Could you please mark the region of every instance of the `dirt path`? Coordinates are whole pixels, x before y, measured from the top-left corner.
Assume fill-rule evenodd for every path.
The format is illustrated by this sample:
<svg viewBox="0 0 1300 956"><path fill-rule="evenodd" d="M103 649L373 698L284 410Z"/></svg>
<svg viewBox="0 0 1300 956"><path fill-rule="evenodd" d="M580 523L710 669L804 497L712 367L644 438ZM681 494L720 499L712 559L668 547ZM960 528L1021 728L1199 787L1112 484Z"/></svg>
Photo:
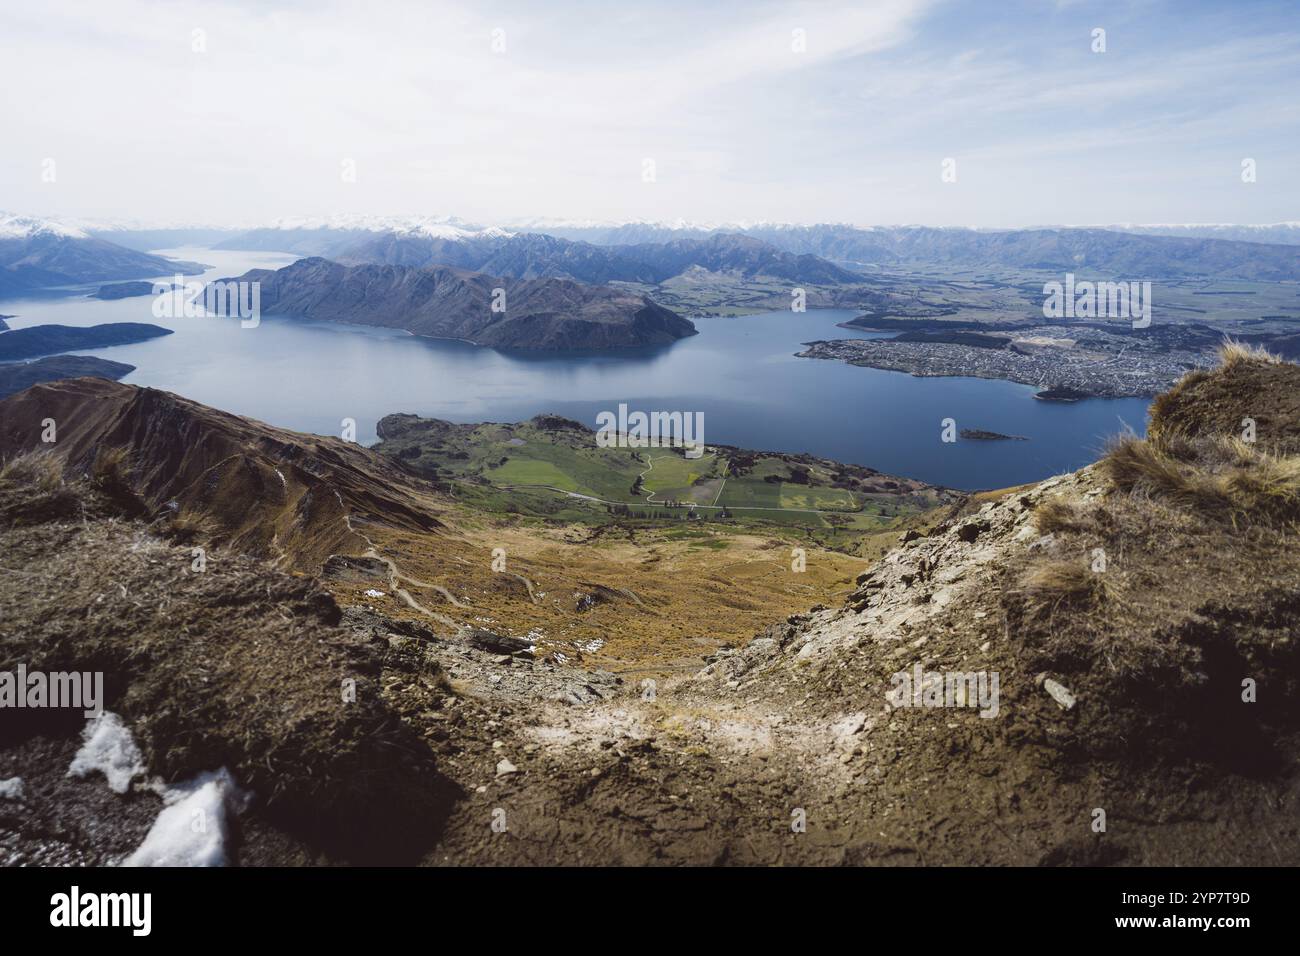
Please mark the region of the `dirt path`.
<svg viewBox="0 0 1300 956"><path fill-rule="evenodd" d="M437 591L455 606L463 608L468 606L459 601L442 586L427 583L403 574L397 564L391 559L379 553L373 541L367 535L356 528L341 496L335 491L341 508L343 521L348 531L360 538L367 546L364 557L380 561L387 567L389 586L392 593L414 610L458 632L464 629L464 625L441 613L426 608L407 591L398 584L399 580L404 580L416 585Z"/></svg>

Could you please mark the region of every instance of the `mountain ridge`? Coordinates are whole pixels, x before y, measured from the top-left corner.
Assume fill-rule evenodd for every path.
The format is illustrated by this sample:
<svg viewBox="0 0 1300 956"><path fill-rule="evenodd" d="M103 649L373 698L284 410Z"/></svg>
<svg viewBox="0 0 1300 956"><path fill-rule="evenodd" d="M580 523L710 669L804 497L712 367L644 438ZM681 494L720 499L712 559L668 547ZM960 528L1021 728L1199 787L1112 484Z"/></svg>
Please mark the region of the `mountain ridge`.
<svg viewBox="0 0 1300 956"><path fill-rule="evenodd" d="M585 285L567 280L501 278L442 266L424 267L343 264L320 258L302 259L280 270L252 270L240 280L261 282L262 312L398 329L421 335L462 340L476 345L544 350L597 349L665 345L696 332L694 324L641 295L611 288ZM502 303L505 310L494 312L494 303Z"/></svg>

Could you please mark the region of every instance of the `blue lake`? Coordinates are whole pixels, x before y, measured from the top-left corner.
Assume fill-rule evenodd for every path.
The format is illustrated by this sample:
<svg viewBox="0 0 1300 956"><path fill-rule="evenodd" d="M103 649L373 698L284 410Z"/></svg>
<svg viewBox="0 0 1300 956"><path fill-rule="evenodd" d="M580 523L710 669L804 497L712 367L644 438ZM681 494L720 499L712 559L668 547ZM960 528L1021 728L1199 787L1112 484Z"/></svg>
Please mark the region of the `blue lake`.
<svg viewBox="0 0 1300 956"><path fill-rule="evenodd" d="M857 313L843 309L695 320L700 334L665 347L634 351L550 354L500 351L381 330L265 317L257 328L243 329L237 321L211 318L155 319L150 296L104 303L79 293L0 302L12 328L42 324L91 325L109 322L147 322L175 329L175 334L143 343L81 352L138 366L124 381L173 391L208 405L291 429L338 436L343 418L355 419L359 441L375 441L375 422L386 413L409 412L463 422L520 420L541 412L559 413L594 427L597 413L626 403L631 410L704 412L704 440L764 450L806 452L967 490L1002 487L1069 471L1095 459L1108 438L1126 427L1144 431L1148 401L1094 399L1067 405L1033 400L1033 387L971 378L926 378L793 356L806 340L873 336L835 327ZM290 263L294 256L190 248L164 251L167 255L212 264L206 278L238 275L250 268L273 268ZM957 426L1027 436L1029 441L941 441L941 421L953 417Z"/></svg>

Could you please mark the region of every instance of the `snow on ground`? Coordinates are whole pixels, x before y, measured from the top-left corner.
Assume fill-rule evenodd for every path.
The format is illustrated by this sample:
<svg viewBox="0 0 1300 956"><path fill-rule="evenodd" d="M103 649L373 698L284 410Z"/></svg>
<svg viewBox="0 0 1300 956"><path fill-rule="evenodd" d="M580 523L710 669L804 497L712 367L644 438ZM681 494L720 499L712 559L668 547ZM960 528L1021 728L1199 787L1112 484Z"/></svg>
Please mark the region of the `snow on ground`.
<svg viewBox="0 0 1300 956"><path fill-rule="evenodd" d="M68 769L69 776L85 777L96 771L103 773L111 789L119 794L127 792L133 779L145 773L142 756L129 730L115 713L105 712L101 717L89 719L83 733L83 743Z"/></svg>
<svg viewBox="0 0 1300 956"><path fill-rule="evenodd" d="M188 782L172 785L160 785L155 788L163 798L165 805L139 848L123 861L122 865L131 867L174 866L223 866L228 862L227 847L231 818L246 809L250 795L240 790L229 771L223 768L217 771L200 774Z"/></svg>
<svg viewBox="0 0 1300 956"><path fill-rule="evenodd" d="M0 799L4 799L21 801L24 797L24 790L22 778L14 777L0 781Z"/></svg>
<svg viewBox="0 0 1300 956"><path fill-rule="evenodd" d="M122 862L123 866L221 866L227 863L227 846L231 817L245 811L252 796L239 788L230 772L225 769L202 773L188 781L169 785L155 780L148 787L161 797L164 805L141 845ZM97 771L104 774L111 789L120 794L126 793L134 779L146 773L142 757L129 729L116 714L107 711L100 717L89 720L83 734L83 743L69 767L69 776L85 777ZM0 797L20 799L23 791L20 778L0 782Z"/></svg>

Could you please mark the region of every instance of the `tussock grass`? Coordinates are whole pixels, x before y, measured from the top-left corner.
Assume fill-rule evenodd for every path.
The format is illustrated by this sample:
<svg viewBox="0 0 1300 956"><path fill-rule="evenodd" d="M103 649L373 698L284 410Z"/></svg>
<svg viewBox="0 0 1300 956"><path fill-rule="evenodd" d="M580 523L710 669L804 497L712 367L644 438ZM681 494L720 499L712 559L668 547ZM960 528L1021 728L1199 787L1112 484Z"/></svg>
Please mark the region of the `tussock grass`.
<svg viewBox="0 0 1300 956"><path fill-rule="evenodd" d="M0 470L0 480L5 480L32 487L41 493L50 494L63 487L64 481L62 464L54 456L47 453L34 452L28 454L20 455L4 463Z"/></svg>
<svg viewBox="0 0 1300 956"><path fill-rule="evenodd" d="M1017 591L1030 605L1042 608L1063 606L1078 607L1097 604L1107 599L1109 592L1105 573L1093 572L1089 566L1078 559L1049 560L1035 565L1022 578Z"/></svg>
<svg viewBox="0 0 1300 956"><path fill-rule="evenodd" d="M1117 439L1100 463L1100 469L1120 490L1165 501L1196 512L1210 521L1238 520L1287 521L1300 517L1300 455L1276 455L1232 436L1194 439L1176 435L1144 440L1130 434Z"/></svg>
<svg viewBox="0 0 1300 956"><path fill-rule="evenodd" d="M1268 364L1279 364L1283 362L1282 358L1260 346L1254 346L1233 339L1229 339L1219 348L1218 352L1222 369L1229 369L1241 363L1258 362Z"/></svg>
<svg viewBox="0 0 1300 956"><path fill-rule="evenodd" d="M168 513L165 517L163 532L172 539L182 543L186 543L207 538L217 533L219 527L210 517L195 511L182 510Z"/></svg>
<svg viewBox="0 0 1300 956"><path fill-rule="evenodd" d="M44 452L33 452L13 458L0 467L0 527L20 526L74 518L81 512L81 503L71 484L65 480L62 464L54 455Z"/></svg>
<svg viewBox="0 0 1300 956"><path fill-rule="evenodd" d="M1079 531L1091 526L1092 520L1073 504L1061 497L1052 497L1041 502L1034 508L1034 523L1040 533L1045 535L1068 531Z"/></svg>
<svg viewBox="0 0 1300 956"><path fill-rule="evenodd" d="M100 449L94 460L91 470L91 478L94 485L111 503L122 510L127 516L138 517L146 513L147 509L144 503L131 484L125 449L121 448Z"/></svg>

